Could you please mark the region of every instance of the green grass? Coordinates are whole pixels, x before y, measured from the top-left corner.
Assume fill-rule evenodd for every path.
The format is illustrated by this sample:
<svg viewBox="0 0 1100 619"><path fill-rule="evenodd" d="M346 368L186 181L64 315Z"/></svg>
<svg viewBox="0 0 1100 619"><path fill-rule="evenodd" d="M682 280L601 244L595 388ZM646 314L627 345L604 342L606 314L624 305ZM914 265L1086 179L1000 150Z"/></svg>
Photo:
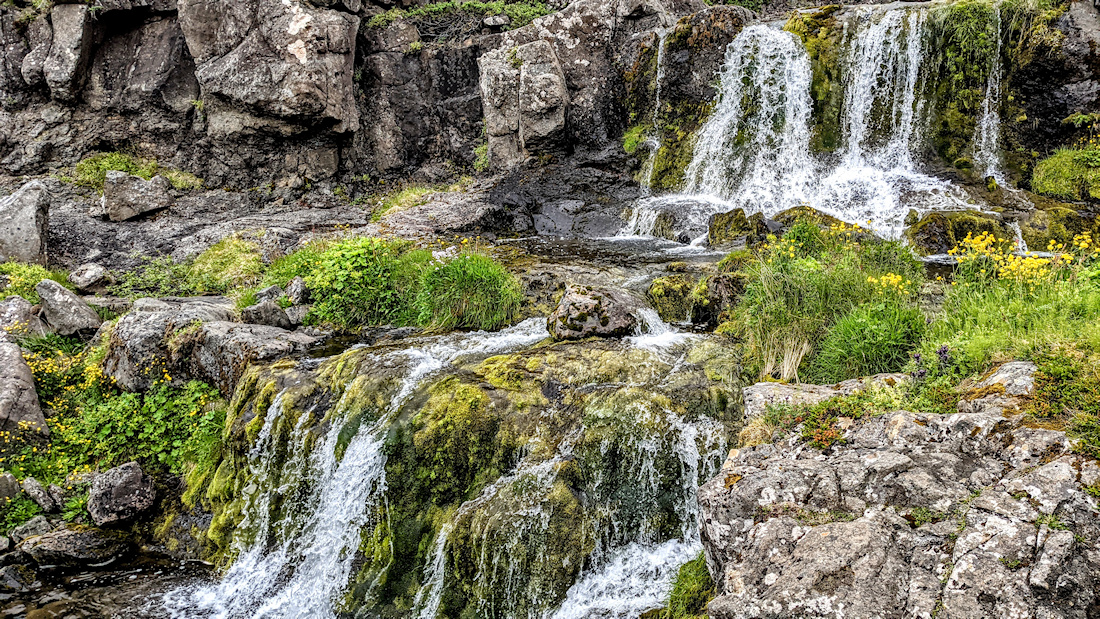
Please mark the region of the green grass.
<svg viewBox="0 0 1100 619"><path fill-rule="evenodd" d="M511 21L507 29L518 28L528 24L533 20L553 12L545 3L537 0L527 0L509 1L499 0L487 2L464 0L448 0L441 2L435 2L407 10L395 8L374 16L368 22L369 28L384 28L398 19L408 19L412 20L436 18L441 16L462 14L473 17L480 17L503 14L507 15Z"/></svg>
<svg viewBox="0 0 1100 619"><path fill-rule="evenodd" d="M148 180L158 174L164 176L174 188L188 190L201 188L204 181L193 174L161 166L153 159L143 158L122 152L110 152L93 155L82 160L75 166L75 184L102 192L108 171L121 171Z"/></svg>
<svg viewBox="0 0 1100 619"><path fill-rule="evenodd" d="M437 192L439 189L433 187L418 185L412 185L386 195L371 214L371 222L378 222L382 216L391 211L406 209L423 204L427 195Z"/></svg>
<svg viewBox="0 0 1100 619"><path fill-rule="evenodd" d="M0 300L9 296L19 296L33 304L38 304L41 300L34 288L41 280L50 279L59 283L67 288L72 289L73 287L68 281L66 272L49 269L41 265L15 262L2 262L0 266L0 276L5 276L9 279L6 287L0 289Z"/></svg>
<svg viewBox="0 0 1100 619"><path fill-rule="evenodd" d="M1089 147L1085 149L1063 148L1056 150L1053 154L1037 163L1034 170L1032 180L1032 188L1037 193L1065 200L1100 199L1100 148Z"/></svg>
<svg viewBox="0 0 1100 619"><path fill-rule="evenodd" d="M698 557L681 566L673 583L667 607L661 615L662 619L701 619L706 616L706 606L716 593L716 588L707 568L704 556L701 552Z"/></svg>
<svg viewBox="0 0 1100 619"><path fill-rule="evenodd" d="M108 292L113 295L128 298L174 296L188 296L195 293L189 279L189 264L175 262L169 255L155 258L143 257L140 264L133 269L126 271L118 271L113 273L116 283L108 287Z"/></svg>
<svg viewBox="0 0 1100 619"><path fill-rule="evenodd" d="M464 252L454 259L434 268L426 269L421 278L417 302L419 309L419 323L437 329L467 328L488 330L498 328L508 323L513 317L523 297L519 281L501 265L489 257L480 254Z"/></svg>
<svg viewBox="0 0 1100 619"><path fill-rule="evenodd" d="M828 331L804 378L807 382L832 383L856 377L888 372L900 372L909 361L909 352L920 339L925 329L925 316L918 308L908 303L891 300L857 306L835 323Z"/></svg>
<svg viewBox="0 0 1100 619"><path fill-rule="evenodd" d="M196 257L189 267L187 273L188 288L199 293L224 294L257 285L263 279L264 265L260 248L255 242L243 239L237 235L231 235L215 244Z"/></svg>

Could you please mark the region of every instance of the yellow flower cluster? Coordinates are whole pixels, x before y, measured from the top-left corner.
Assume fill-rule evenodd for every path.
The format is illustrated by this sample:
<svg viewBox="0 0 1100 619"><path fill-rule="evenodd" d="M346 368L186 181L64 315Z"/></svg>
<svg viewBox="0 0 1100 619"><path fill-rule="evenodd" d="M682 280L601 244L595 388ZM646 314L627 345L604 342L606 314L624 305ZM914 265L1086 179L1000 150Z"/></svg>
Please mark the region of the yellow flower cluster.
<svg viewBox="0 0 1100 619"><path fill-rule="evenodd" d="M1081 252L1090 252L1095 253L1100 250L1095 240L1090 233L1081 233L1076 235L1075 235L1071 243L1074 250Z"/></svg>
<svg viewBox="0 0 1100 619"><path fill-rule="evenodd" d="M997 256L1002 256L1008 253L1011 243L1004 239L1000 239L989 232L982 232L976 238L969 232L964 240L955 247L948 251L950 255L955 256L959 263L962 264L984 258L993 258Z"/></svg>
<svg viewBox="0 0 1100 619"><path fill-rule="evenodd" d="M1047 281L1051 273L1052 259L1030 256L1022 256L1010 255L998 261L998 276L1004 280L1033 287Z"/></svg>
<svg viewBox="0 0 1100 619"><path fill-rule="evenodd" d="M870 276L867 281L874 286L882 293L892 293L904 295L909 295L912 291L912 282L893 272L885 274L878 278Z"/></svg>

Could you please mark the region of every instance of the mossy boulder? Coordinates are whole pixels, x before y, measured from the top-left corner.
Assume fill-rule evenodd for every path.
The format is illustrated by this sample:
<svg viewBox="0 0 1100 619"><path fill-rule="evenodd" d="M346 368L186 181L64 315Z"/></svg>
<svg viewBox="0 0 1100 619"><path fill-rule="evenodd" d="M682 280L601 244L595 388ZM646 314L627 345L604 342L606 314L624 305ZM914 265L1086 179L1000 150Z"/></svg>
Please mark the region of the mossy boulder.
<svg viewBox="0 0 1100 619"><path fill-rule="evenodd" d="M787 209L775 215L772 219L780 224L784 229L790 227L796 223L802 221L808 221L822 227L826 227L843 224L843 221L833 216L808 206L803 205Z"/></svg>
<svg viewBox="0 0 1100 619"><path fill-rule="evenodd" d="M547 319L547 328L551 335L557 340L582 339L595 336L600 337L620 337L632 333L638 323L637 310L643 306L640 302L621 290L572 285L568 286L557 307Z"/></svg>
<svg viewBox="0 0 1100 619"><path fill-rule="evenodd" d="M906 237L915 251L921 255L943 254L955 247L969 234L975 237L984 232L988 232L1001 239L1013 239L1015 235L1008 225L994 216L975 211L958 211L954 212L935 212L927 214L914 225L905 230Z"/></svg>
<svg viewBox="0 0 1100 619"><path fill-rule="evenodd" d="M1062 148L1037 163L1034 169L1031 182L1033 190L1038 194L1064 200L1085 201L1100 201L1100 149L1090 148L1086 149Z"/></svg>
<svg viewBox="0 0 1100 619"><path fill-rule="evenodd" d="M768 232L767 222L762 213L755 213L746 217L744 210L739 208L728 212L713 214L708 221L708 244L712 247L724 247L736 245L752 245L762 240Z"/></svg>
<svg viewBox="0 0 1100 619"><path fill-rule="evenodd" d="M1079 234L1095 235L1098 230L1098 222L1095 214L1077 210L1067 205L1060 205L1042 209L1037 209L1019 222L1022 237L1029 249L1037 251L1046 250L1051 241L1061 243L1068 247L1075 236Z"/></svg>
<svg viewBox="0 0 1100 619"><path fill-rule="evenodd" d="M834 14L841 9L841 5L828 5L813 11L794 11L784 26L785 30L798 36L803 42L811 61L812 78L810 91L813 101L814 130L812 147L819 152L832 152L842 145L840 126L845 84L841 76L842 65L844 25L839 23Z"/></svg>
<svg viewBox="0 0 1100 619"><path fill-rule="evenodd" d="M668 276L656 278L651 284L648 291L649 298L661 319L667 322L675 322L682 321L688 318L692 307L691 294L695 287L696 281L687 274L676 274Z"/></svg>

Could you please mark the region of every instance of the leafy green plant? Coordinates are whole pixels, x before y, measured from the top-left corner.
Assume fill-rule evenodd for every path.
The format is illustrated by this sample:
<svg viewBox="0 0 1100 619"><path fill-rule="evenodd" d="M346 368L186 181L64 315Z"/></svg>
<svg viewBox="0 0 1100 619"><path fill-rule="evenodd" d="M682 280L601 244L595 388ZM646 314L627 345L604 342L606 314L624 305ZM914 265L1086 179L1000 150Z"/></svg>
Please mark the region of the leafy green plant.
<svg viewBox="0 0 1100 619"><path fill-rule="evenodd" d="M0 283L7 277L7 283L0 291L0 299L10 296L19 296L33 304L39 303L40 299L35 289L36 285L43 280L50 279L55 281L72 290L72 285L68 282L66 273L58 270L52 270L40 265L17 262L0 262Z"/></svg>
<svg viewBox="0 0 1100 619"><path fill-rule="evenodd" d="M474 152L475 157L473 165L474 170L478 172L484 172L488 170L490 166L489 152L487 142L479 144L475 149Z"/></svg>
<svg viewBox="0 0 1100 619"><path fill-rule="evenodd" d="M909 304L895 300L885 301L857 306L837 321L828 331L810 365L807 379L811 382L830 383L879 373L900 371L909 360L909 353L925 331L925 317L919 309Z"/></svg>
<svg viewBox="0 0 1100 619"><path fill-rule="evenodd" d="M20 526L41 513L41 508L25 494L21 494L13 499L0 499L0 529L6 534L16 527Z"/></svg>
<svg viewBox="0 0 1100 619"><path fill-rule="evenodd" d="M498 328L510 321L523 298L519 281L501 265L489 257L475 253L464 252L456 258L436 267L425 270L421 279L421 287L417 299L419 323L440 329L469 328L488 330Z"/></svg>

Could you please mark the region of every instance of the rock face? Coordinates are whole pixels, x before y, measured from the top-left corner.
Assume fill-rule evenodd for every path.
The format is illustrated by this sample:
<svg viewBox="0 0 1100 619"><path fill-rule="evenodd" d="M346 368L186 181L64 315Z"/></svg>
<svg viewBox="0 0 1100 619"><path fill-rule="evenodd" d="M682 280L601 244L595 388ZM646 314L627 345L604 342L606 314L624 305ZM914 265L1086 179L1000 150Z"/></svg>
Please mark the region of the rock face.
<svg viewBox="0 0 1100 619"><path fill-rule="evenodd" d="M847 432L845 442L824 453L793 441L732 450L720 473L699 490L703 542L710 572L715 575L719 594L707 608L714 618L798 617L1089 617L1093 611L1100 559L1091 549L1100 533L1100 511L1085 487L1100 482L1100 465L1074 454L1063 432L1032 428L1000 412L973 412L942 416L899 411L858 423ZM1021 367L1001 367L1005 391L1023 389Z"/></svg>
<svg viewBox="0 0 1100 619"><path fill-rule="evenodd" d="M86 71L91 55L94 38L94 20L87 5L79 4L59 5L51 11L52 43L42 69L45 80L53 97L63 101L71 101L77 98L86 77Z"/></svg>
<svg viewBox="0 0 1100 619"><path fill-rule="evenodd" d="M101 203L102 213L115 222L128 220L149 212L160 210L171 206L172 199L168 192L171 188L170 183L163 176L156 176L148 181L136 176L116 171L107 171Z"/></svg>
<svg viewBox="0 0 1100 619"><path fill-rule="evenodd" d="M50 201L49 192L43 184L37 181L31 181L21 187L10 196L0 198L0 254L12 260L37 263L44 263L46 258L48 221Z"/></svg>
<svg viewBox="0 0 1100 619"><path fill-rule="evenodd" d="M244 308L241 312L242 321L246 323L276 327L283 329L288 329L292 328L292 323L287 314L278 304L271 300L267 300L255 305Z"/></svg>
<svg viewBox="0 0 1100 619"><path fill-rule="evenodd" d="M78 296L54 281L46 279L37 284L35 289L41 298L42 310L42 316L49 328L61 335L69 335L94 332L103 323L97 313Z"/></svg>
<svg viewBox="0 0 1100 619"><path fill-rule="evenodd" d="M76 525L68 527L33 537L21 543L18 548L41 565L52 565L72 567L100 564L119 557L130 549L131 545L117 533Z"/></svg>
<svg viewBox="0 0 1100 619"><path fill-rule="evenodd" d="M205 379L217 386L227 397L231 395L235 386L249 363L260 361L269 361L302 353L317 339L303 333L291 332L274 326L249 325L227 322L212 322L203 325L190 355L192 374Z"/></svg>
<svg viewBox="0 0 1100 619"><path fill-rule="evenodd" d="M618 290L569 285L558 305L548 318L547 327L553 337L560 340L579 339L596 336L605 337L620 337L632 333L639 322L636 313L642 304L622 291Z"/></svg>
<svg viewBox="0 0 1100 619"><path fill-rule="evenodd" d="M36 430L48 436L49 433L35 388L33 375L23 358L20 347L14 343L0 341L0 431L16 434L22 430Z"/></svg>
<svg viewBox="0 0 1100 619"><path fill-rule="evenodd" d="M156 497L153 479L145 475L137 462L129 462L95 476L89 492L87 510L98 527L130 520L153 506Z"/></svg>

